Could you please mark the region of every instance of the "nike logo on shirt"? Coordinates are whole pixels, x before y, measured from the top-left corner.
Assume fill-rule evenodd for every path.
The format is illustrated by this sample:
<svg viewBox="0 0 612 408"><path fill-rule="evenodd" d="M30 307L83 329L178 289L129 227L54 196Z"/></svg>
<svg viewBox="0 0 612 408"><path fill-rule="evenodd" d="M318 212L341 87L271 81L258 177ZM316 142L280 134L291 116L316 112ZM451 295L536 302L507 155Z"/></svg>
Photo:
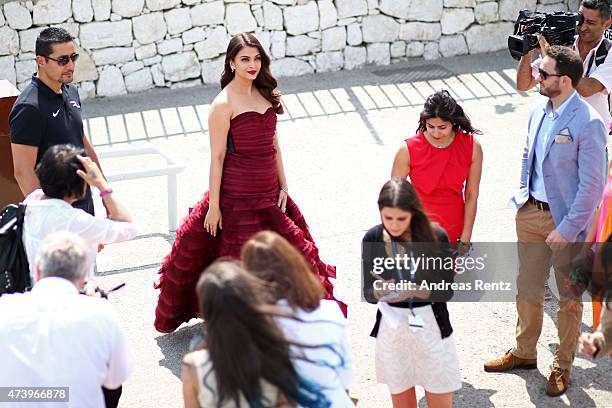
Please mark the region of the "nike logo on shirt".
<svg viewBox="0 0 612 408"><path fill-rule="evenodd" d="M59 108L56 112L52 113L53 117L56 117L59 113L60 109Z"/></svg>

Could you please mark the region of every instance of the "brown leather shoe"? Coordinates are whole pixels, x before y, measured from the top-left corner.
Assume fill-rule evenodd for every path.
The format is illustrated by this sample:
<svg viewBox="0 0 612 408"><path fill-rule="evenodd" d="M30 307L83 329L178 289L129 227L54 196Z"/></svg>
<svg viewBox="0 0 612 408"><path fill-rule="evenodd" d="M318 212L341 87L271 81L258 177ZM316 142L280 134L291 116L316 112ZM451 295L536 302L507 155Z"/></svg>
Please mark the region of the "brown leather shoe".
<svg viewBox="0 0 612 408"><path fill-rule="evenodd" d="M511 352L511 350L509 350L502 358L488 361L484 365L484 371L489 372L503 372L508 371L514 369L537 369L537 359L524 359L514 356Z"/></svg>
<svg viewBox="0 0 612 408"><path fill-rule="evenodd" d="M559 396L565 393L569 386L569 380L570 374L569 370L557 367L553 367L553 369L548 380L546 388L546 394L552 397Z"/></svg>

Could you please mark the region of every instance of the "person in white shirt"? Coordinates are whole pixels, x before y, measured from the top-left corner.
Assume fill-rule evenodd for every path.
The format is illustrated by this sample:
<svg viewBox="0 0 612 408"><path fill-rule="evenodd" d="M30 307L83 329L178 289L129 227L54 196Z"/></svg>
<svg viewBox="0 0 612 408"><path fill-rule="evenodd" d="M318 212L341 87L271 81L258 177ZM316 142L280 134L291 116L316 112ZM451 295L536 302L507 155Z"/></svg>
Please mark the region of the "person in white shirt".
<svg viewBox="0 0 612 408"><path fill-rule="evenodd" d="M288 341L294 344L291 349L293 362L299 373L305 378L318 384L333 407L355 407L347 392L352 380L350 348L346 331L346 321L337 301L322 299L326 293L321 283L301 253L291 244L276 232L262 231L253 236L242 248L241 257L244 268L251 273L268 284L270 289L265 296L269 304L280 306L290 311L291 317L279 317L277 322Z"/></svg>
<svg viewBox="0 0 612 408"><path fill-rule="evenodd" d="M22 237L30 268L30 276L34 278L35 257L42 240L51 233L65 230L75 233L85 240L94 252L100 245L129 240L136 236L137 230L127 209L116 197L96 164L89 157L83 157L84 151L71 145L57 145L48 149L35 169L41 188L34 191L25 199L26 210ZM84 196L88 184L97 188L109 215L109 219L95 217L79 209L73 208L72 204ZM88 274L88 280L93 280L93 265Z"/></svg>
<svg viewBox="0 0 612 408"><path fill-rule="evenodd" d="M31 403L26 401L22 406L72 407L79 408L107 406L104 399L111 394L118 400L122 385L132 372L133 363L124 335L112 306L104 299L78 294L94 258L88 244L81 238L69 232L59 232L46 238L41 245L35 266L37 282L30 292L0 296L0 354L1 358L0 383L3 387L68 387L68 402Z"/></svg>
<svg viewBox="0 0 612 408"><path fill-rule="evenodd" d="M573 46L574 50L578 51L583 62L584 72L583 77L575 90L599 113L605 123L609 123L612 119L610 112L609 95L612 91L612 49L609 50L603 62L596 61L597 51L605 40L603 35L611 25L611 7L607 0L582 0L579 10L584 16L584 21L578 28L578 35ZM517 90L526 91L537 85L538 71L542 60L541 56L532 63L532 50L521 58L517 71ZM548 44L543 40L540 44L544 54Z"/></svg>

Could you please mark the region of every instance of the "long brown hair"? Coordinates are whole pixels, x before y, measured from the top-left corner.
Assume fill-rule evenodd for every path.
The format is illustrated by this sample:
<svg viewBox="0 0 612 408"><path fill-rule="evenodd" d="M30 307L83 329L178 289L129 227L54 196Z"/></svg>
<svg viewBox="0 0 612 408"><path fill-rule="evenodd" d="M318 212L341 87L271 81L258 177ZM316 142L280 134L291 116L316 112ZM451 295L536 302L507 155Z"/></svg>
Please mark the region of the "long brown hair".
<svg viewBox="0 0 612 408"><path fill-rule="evenodd" d="M437 240L430 222L426 214L415 190L411 183L400 177L393 177L385 183L380 191L378 201L379 212L385 207L398 208L412 214L410 224L411 240L414 242L432 242Z"/></svg>
<svg viewBox="0 0 612 408"><path fill-rule="evenodd" d="M417 132L426 130L426 120L434 118L439 118L445 121L451 122L454 131L461 131L468 134L481 134L481 131L473 127L470 120L462 108L450 94L447 90L441 90L436 92L428 97L420 114Z"/></svg>
<svg viewBox="0 0 612 408"><path fill-rule="evenodd" d="M277 85L277 81L270 71L270 58L265 51L263 47L256 37L249 33L241 33L234 36L230 41L226 50L224 68L221 78L220 84L222 89L224 88L234 79L235 73L231 71L230 63L244 47L250 47L257 48L261 57L261 68L253 84L266 100L268 100L277 114L283 114L284 110L280 101L281 93L276 89Z"/></svg>
<svg viewBox="0 0 612 408"><path fill-rule="evenodd" d="M274 386L278 387L280 393L292 404L314 408L329 406L319 387L299 376L290 359L290 345L274 321L275 308L266 304L261 297L265 284L254 276L244 271L236 261L218 260L206 269L201 276L196 287L200 311L205 322L205 342L216 381L217 389L212 391L216 394L218 407L232 401L235 406L240 406L240 399L242 395L251 406L275 406L277 401L264 401L261 386L262 379ZM202 386L209 387L205 377L211 375L210 370L205 376Z"/></svg>
<svg viewBox="0 0 612 408"><path fill-rule="evenodd" d="M258 233L245 243L242 249L241 258L245 269L259 278L271 284L268 294L268 301L274 304L281 299L286 299L292 308L299 308L309 311L316 309L325 293L322 283L318 280L313 272L311 265L307 263L302 254L298 251L283 237L273 231L263 231Z"/></svg>

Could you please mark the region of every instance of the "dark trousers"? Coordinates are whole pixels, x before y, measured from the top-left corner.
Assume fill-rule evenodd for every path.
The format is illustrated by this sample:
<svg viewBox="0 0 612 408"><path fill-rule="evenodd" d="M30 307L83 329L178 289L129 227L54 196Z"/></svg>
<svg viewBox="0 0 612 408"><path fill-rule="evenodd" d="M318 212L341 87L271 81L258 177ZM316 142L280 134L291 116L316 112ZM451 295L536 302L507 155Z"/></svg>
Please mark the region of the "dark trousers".
<svg viewBox="0 0 612 408"><path fill-rule="evenodd" d="M104 393L105 404L106 408L117 408L122 392L122 386L118 387L120 388L114 389L108 389L104 387L102 387L103 395Z"/></svg>

